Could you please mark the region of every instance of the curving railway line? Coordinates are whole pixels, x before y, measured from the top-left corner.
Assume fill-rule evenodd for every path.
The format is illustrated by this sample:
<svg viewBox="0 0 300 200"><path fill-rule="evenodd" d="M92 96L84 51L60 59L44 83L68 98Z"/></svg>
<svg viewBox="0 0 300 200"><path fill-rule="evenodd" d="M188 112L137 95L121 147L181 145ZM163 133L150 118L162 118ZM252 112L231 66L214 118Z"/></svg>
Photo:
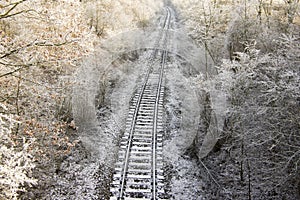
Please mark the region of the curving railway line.
<svg viewBox="0 0 300 200"><path fill-rule="evenodd" d="M120 149L118 153L118 160L115 166L115 170L110 190L111 194L110 200L128 200L147 199L151 200L162 199L166 196L164 189L163 160L162 153L162 141L164 129L163 120L164 75L164 70L167 59L167 51L156 48L153 52L149 60L147 72L142 83L135 92L130 103L129 112L126 122L126 129L121 141ZM168 40L168 31L171 20L171 10L167 6L162 29L155 45L166 47Z"/></svg>

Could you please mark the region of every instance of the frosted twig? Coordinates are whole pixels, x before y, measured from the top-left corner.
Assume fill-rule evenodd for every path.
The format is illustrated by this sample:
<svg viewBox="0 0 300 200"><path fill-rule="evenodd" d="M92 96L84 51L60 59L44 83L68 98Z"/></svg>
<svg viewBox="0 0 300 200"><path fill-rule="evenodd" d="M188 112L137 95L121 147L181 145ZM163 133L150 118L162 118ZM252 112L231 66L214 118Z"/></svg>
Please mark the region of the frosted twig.
<svg viewBox="0 0 300 200"><path fill-rule="evenodd" d="M222 187L220 185L212 175L209 170L204 163L200 160L200 162L206 170L209 175L216 184L218 187Z"/></svg>

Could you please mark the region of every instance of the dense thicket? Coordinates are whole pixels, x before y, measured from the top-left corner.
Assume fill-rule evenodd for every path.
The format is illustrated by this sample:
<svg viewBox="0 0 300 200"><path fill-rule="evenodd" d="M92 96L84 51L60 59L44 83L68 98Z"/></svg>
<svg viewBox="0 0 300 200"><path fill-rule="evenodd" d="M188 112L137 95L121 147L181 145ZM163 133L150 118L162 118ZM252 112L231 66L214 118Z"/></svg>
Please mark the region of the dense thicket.
<svg viewBox="0 0 300 200"><path fill-rule="evenodd" d="M161 3L157 1L141 1L137 4L133 1L116 0L87 1L69 0L58 1L36 0L5 0L0 2L0 146L0 199L16 199L30 186L35 185L38 193L42 191L50 183L64 156L69 154L71 150L78 142L77 138L69 129L76 129L76 125L72 119L70 94L73 82L72 75L80 64L83 57L93 52L95 47L103 39L127 29L146 26L149 19L160 9Z"/></svg>
<svg viewBox="0 0 300 200"><path fill-rule="evenodd" d="M213 83L214 88L199 79L199 86L211 94L216 91L223 92L229 105L227 109L225 120L217 122L223 127L219 132L220 136L213 145L212 152L205 158L199 160L199 167L207 166L202 170L208 184L206 198L211 199L292 199L299 198L300 160L300 137L299 133L300 127L300 103L299 99L300 91L300 66L299 1L217 1L209 1L194 2L188 4L178 1L178 7L182 9L192 37L200 44L204 44L214 59L219 72L217 76L211 78L208 82ZM220 110L212 104L211 108L217 115ZM204 115L203 120L208 120L207 129L211 119ZM196 147L195 151L201 151L201 143ZM203 137L201 131L197 139ZM206 173L208 168L211 173Z"/></svg>

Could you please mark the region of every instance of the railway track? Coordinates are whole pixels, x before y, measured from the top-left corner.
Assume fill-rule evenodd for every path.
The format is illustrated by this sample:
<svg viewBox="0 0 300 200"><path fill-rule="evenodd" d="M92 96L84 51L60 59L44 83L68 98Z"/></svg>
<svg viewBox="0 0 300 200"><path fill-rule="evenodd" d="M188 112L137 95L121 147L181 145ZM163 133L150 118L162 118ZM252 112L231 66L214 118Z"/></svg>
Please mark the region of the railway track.
<svg viewBox="0 0 300 200"><path fill-rule="evenodd" d="M163 120L164 75L164 70L167 57L167 51L156 48L152 54L146 75L143 82L135 92L130 103L129 112L126 122L126 129L121 141L120 149L118 153L118 160L115 166L115 170L110 190L111 194L110 200L125 200L150 199L148 200L164 199L165 195L164 186L163 163L162 150L162 141L164 129ZM170 8L166 8L166 15L163 24L163 28L157 40L156 45L161 45L166 46L168 40L167 29L169 29L171 18ZM159 64L156 62L159 58Z"/></svg>

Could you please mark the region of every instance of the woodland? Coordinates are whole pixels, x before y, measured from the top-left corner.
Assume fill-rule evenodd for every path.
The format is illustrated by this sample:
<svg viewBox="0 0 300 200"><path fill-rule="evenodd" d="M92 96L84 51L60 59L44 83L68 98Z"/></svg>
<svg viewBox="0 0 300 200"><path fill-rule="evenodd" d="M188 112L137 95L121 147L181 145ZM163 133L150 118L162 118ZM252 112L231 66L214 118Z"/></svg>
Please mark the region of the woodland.
<svg viewBox="0 0 300 200"><path fill-rule="evenodd" d="M55 177L61 168L62 162L75 152L84 148L79 136L77 123L72 116L72 91L74 83L74 74L81 64L83 59L94 52L102 41L127 30L152 26L152 20L165 5L171 5L176 9L177 17L183 29L198 46L204 47L213 60L217 73L214 77L191 76L190 80L205 93L218 90L225 94L228 104L222 130L212 149L204 155L200 150L203 138L197 137L186 151L187 158L195 160L199 167L204 169L201 177L204 184L202 198L195 199L300 199L300 67L300 0L174 0L170 1L154 0L60 0L0 0L0 199L60 199L45 196L49 187L56 184ZM205 107L202 115L203 121L199 129L209 130L214 109L209 103ZM212 102L208 94L202 102ZM98 197L89 199L106 199Z"/></svg>

